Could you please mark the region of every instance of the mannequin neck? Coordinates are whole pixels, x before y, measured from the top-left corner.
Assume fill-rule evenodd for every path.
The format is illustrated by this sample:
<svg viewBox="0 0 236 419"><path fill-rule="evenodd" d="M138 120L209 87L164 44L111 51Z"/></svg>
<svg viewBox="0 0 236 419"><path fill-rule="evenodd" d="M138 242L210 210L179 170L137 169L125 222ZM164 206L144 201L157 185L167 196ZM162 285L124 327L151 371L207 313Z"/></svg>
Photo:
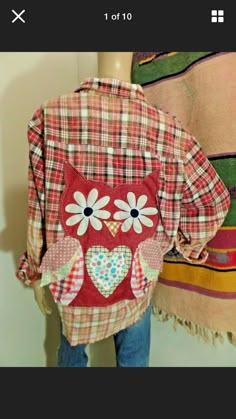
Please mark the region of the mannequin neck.
<svg viewBox="0 0 236 419"><path fill-rule="evenodd" d="M131 83L131 70L133 54L132 52L98 52L98 78L113 78L117 79Z"/></svg>

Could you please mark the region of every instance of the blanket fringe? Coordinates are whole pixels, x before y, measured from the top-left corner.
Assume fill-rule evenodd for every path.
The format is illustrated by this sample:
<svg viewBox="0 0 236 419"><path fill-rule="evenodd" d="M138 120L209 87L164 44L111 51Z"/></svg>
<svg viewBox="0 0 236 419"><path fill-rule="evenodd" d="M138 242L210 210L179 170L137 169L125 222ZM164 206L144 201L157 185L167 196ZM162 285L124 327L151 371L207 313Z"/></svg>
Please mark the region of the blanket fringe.
<svg viewBox="0 0 236 419"><path fill-rule="evenodd" d="M212 344L215 346L218 341L222 344L225 342L225 337L227 337L232 344L236 347L236 333L217 331L212 330L201 326L189 320L184 319L176 315L168 313L163 310L153 306L153 312L159 321L164 322L173 319L173 327L176 332L178 325L180 325L190 334L197 337L198 339L203 341L208 344Z"/></svg>

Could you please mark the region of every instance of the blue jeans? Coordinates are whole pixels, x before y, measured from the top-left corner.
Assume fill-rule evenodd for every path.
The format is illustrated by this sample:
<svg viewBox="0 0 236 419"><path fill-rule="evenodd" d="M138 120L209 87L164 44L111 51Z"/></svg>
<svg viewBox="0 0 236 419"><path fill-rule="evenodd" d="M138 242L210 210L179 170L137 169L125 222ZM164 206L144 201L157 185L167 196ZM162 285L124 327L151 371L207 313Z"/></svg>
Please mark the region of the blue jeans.
<svg viewBox="0 0 236 419"><path fill-rule="evenodd" d="M114 335L114 339L116 356L116 361L117 367L149 367L150 343L151 313L151 304L141 318L136 323ZM86 353L86 344L80 344L75 346L71 346L65 337L61 333L61 340L58 354L57 367L87 367L88 357Z"/></svg>

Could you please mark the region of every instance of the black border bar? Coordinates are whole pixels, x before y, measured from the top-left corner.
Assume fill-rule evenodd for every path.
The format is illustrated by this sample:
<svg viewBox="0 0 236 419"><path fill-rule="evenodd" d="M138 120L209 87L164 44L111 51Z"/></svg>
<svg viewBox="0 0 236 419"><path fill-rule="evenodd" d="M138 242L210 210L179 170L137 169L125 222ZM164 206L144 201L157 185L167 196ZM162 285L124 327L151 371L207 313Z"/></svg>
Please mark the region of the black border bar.
<svg viewBox="0 0 236 419"><path fill-rule="evenodd" d="M117 0L117 6L111 5L115 2L108 2L107 8L101 1L86 0L82 1L68 1L28 2L21 0L14 1L8 0L7 5L0 5L0 51L18 52L22 51L66 51L70 52L77 51L148 51L155 50L198 51L202 50L219 51L236 51L235 23L236 19L232 5L224 6L224 2L213 1L207 6L206 1L200 2L188 1L185 5L182 1L140 2L136 5L128 6L128 0L122 6L121 1ZM211 9L224 10L224 23L211 23ZM12 10L19 14L22 10L26 10L21 16L25 22L19 18L12 22L16 15Z"/></svg>

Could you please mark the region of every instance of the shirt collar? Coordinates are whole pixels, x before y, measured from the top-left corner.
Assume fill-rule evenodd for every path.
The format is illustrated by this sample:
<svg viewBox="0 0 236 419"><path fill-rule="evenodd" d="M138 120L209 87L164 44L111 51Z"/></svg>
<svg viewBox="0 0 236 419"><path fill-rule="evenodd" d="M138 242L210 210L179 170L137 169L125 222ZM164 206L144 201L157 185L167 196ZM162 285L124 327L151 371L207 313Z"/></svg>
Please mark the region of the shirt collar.
<svg viewBox="0 0 236 419"><path fill-rule="evenodd" d="M137 99L146 101L143 90L141 85L127 82L112 78L101 78L91 77L84 80L76 91L77 92L84 90L93 90L104 94L108 94L120 96L132 99Z"/></svg>

